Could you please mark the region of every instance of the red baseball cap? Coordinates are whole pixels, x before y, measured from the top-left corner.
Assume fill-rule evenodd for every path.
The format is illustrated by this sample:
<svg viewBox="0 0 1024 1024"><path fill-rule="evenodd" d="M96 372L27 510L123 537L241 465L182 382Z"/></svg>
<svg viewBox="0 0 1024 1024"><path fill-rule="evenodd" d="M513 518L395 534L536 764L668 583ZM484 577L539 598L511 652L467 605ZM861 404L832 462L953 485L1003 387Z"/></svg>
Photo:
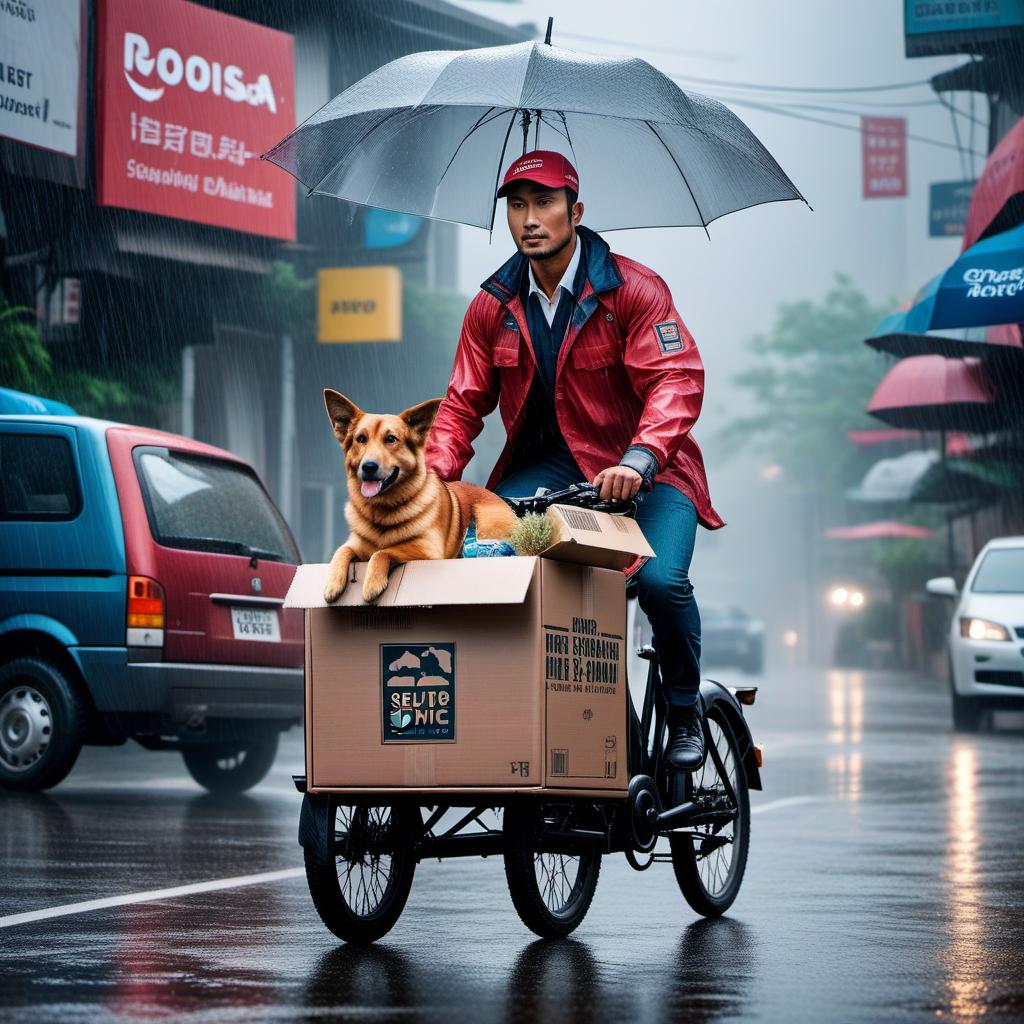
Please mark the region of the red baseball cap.
<svg viewBox="0 0 1024 1024"><path fill-rule="evenodd" d="M524 154L513 162L506 172L502 184L497 193L498 198L505 196L513 185L521 181L528 181L552 188L568 187L579 194L579 182L576 170L567 158L558 152L537 150Z"/></svg>

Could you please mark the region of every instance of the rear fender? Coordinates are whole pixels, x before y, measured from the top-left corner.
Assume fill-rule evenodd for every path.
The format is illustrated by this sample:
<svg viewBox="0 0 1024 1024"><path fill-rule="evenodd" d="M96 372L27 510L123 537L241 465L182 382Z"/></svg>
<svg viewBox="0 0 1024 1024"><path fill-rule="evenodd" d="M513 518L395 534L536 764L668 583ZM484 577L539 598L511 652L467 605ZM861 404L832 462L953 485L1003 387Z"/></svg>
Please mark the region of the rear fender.
<svg viewBox="0 0 1024 1024"><path fill-rule="evenodd" d="M78 638L65 624L49 616L35 613L24 613L9 617L0 622L0 637L17 632L29 632L44 635L66 648L78 646Z"/></svg>
<svg viewBox="0 0 1024 1024"><path fill-rule="evenodd" d="M752 790L763 790L751 732L740 705L728 688L714 680L702 679L700 685L700 693L706 710L716 708L729 723L735 735L741 755L741 761L746 777L748 788Z"/></svg>
<svg viewBox="0 0 1024 1024"><path fill-rule="evenodd" d="M330 820L329 809L329 798L325 795L315 795L306 793L303 797L301 806L298 833L298 843L305 850L311 850L323 856L327 856Z"/></svg>

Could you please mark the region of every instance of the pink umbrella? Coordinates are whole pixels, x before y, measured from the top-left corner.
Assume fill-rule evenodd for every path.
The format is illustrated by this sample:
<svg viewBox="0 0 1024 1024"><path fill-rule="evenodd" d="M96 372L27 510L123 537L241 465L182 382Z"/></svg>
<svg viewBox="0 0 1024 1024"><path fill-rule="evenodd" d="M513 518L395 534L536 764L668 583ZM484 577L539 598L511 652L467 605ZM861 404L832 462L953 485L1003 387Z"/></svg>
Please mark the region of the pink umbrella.
<svg viewBox="0 0 1024 1024"><path fill-rule="evenodd" d="M931 529L895 521L877 521L854 526L830 528L825 531L825 536L830 539L845 540L867 540L887 538L900 538L923 539L930 537L934 534Z"/></svg>
<svg viewBox="0 0 1024 1024"><path fill-rule="evenodd" d="M1004 421L1004 410L996 402L992 387L981 363L976 359L948 359L934 354L906 358L895 364L882 379L868 405L868 412L891 426L919 430L939 430L958 429L970 432L984 432L1001 426Z"/></svg>
<svg viewBox="0 0 1024 1024"><path fill-rule="evenodd" d="M1003 138L990 155L973 191L964 230L963 251L983 238L1015 226L1021 221L1024 210L1024 119L1021 119Z"/></svg>

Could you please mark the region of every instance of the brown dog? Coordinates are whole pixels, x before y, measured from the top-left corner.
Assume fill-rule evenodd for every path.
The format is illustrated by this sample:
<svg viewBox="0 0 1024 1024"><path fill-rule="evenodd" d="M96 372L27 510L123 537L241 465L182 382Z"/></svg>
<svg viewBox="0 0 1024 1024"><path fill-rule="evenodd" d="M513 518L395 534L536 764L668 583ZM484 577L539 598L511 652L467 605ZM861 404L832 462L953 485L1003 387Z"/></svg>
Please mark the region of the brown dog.
<svg viewBox="0 0 1024 1024"><path fill-rule="evenodd" d="M503 499L483 488L458 482L447 484L425 465L424 444L442 399L429 400L397 415L368 414L335 390L325 389L324 396L329 418L343 450L350 500L344 512L352 534L333 556L324 595L328 604L338 599L346 587L351 561L369 561L369 569L363 585L363 600L373 602L387 587L389 571L394 565L420 559L459 558L470 518L475 519L478 536L485 539L506 539L519 520Z"/></svg>

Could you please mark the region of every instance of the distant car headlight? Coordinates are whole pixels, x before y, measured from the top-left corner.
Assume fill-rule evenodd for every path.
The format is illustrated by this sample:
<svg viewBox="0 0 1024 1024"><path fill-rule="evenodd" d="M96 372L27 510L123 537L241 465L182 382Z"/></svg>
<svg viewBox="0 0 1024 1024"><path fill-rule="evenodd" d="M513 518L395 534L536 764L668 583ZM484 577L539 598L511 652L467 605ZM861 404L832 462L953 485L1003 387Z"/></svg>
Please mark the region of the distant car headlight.
<svg viewBox="0 0 1024 1024"><path fill-rule="evenodd" d="M961 633L963 637L975 640L996 641L1010 641L1009 631L1002 625L987 620L970 617L962 617L960 621Z"/></svg>

